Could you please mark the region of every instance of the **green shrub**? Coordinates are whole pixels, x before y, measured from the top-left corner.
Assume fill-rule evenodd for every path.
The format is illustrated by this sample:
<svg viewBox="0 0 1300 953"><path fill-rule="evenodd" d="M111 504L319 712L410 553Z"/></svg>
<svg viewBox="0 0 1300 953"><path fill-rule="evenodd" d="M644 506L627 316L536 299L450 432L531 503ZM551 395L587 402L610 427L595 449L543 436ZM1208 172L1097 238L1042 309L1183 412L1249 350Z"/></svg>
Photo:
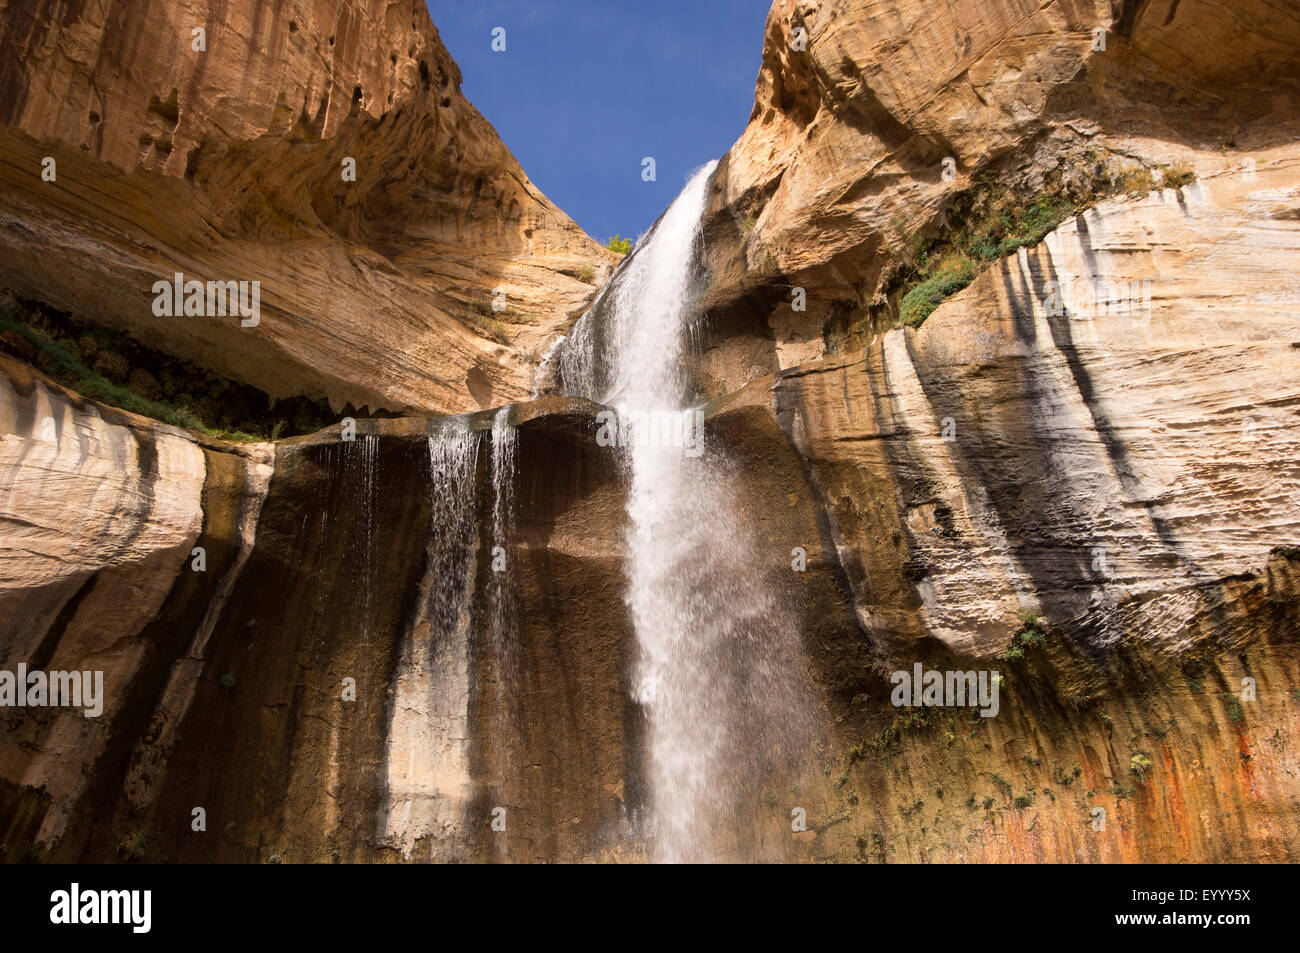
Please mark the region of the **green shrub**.
<svg viewBox="0 0 1300 953"><path fill-rule="evenodd" d="M623 238L617 233L607 240L606 247L617 254L624 255L629 253L633 244L632 239Z"/></svg>
<svg viewBox="0 0 1300 953"><path fill-rule="evenodd" d="M1050 188L1025 204L999 184L985 181L965 195L949 212L956 214L959 224L945 227L940 236L929 238L915 232L909 234L899 218L890 222L900 241L893 247L904 289L897 323L918 328L945 298L969 284L981 268L1023 247L1036 244L1057 227L1112 187L1104 181L1091 184L1079 197L1060 187Z"/></svg>
<svg viewBox="0 0 1300 953"><path fill-rule="evenodd" d="M919 327L945 298L967 286L973 279L977 271L975 263L965 258L952 258L940 265L935 274L911 290L904 296L900 309L900 323L910 327Z"/></svg>
<svg viewBox="0 0 1300 953"><path fill-rule="evenodd" d="M1027 648L1044 646L1047 641L1046 630L1047 622L1033 609L1024 609L1019 614L1021 626L1010 644L998 657L1005 661L1015 661L1024 657Z"/></svg>

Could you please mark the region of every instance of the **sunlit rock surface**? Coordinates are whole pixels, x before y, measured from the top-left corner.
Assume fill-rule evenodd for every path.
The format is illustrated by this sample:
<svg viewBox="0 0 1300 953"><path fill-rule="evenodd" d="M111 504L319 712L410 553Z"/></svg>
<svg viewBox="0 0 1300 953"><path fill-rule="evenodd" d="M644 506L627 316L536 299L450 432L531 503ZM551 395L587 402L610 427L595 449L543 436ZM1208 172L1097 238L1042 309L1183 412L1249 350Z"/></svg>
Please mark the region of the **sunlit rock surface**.
<svg viewBox="0 0 1300 953"><path fill-rule="evenodd" d="M707 403L706 439L728 459L753 577L796 615L820 729L799 769L744 790L708 836L717 859L870 862L1294 862L1299 859L1300 585L1300 154L1294 122L1295 11L1262 4L867 3L780 1L772 7L752 123L715 175L706 226L706 327L688 364ZM637 644L626 601L627 467L596 439L598 405L559 396L456 416L365 420L276 444L229 445L96 405L5 358L0 371L0 666L105 670L104 715L53 709L0 709L0 831L7 858L268 861L653 860L644 711L631 672ZM28 179L48 149L29 135L80 143L72 93L19 94L4 134L6 281L103 304L107 322L184 240L196 268L285 257L263 321L280 354L178 323L171 346L224 355L236 371L315 381L334 398L399 409L478 411L524 394L524 365L450 320L449 288L489 289L469 260L518 269L517 219L489 216L460 179L449 192L425 189L442 158L410 171L393 143L467 141L462 165L507 154L468 104L432 105L456 71L427 26L408 32L404 5L345 29L324 19L266 26L301 61L281 129L201 91L279 84L240 72L177 87L226 115L221 136L178 122L172 153L129 157L142 126L104 124L103 141L58 154L103 178L42 198ZM916 328L887 328L897 229L936 227L978 170L1010 190L1030 190L1093 149L1146 166L1185 161L1195 181L1107 198L985 270ZM579 307L591 287L555 273L595 258L553 209L534 221L541 271L511 271L545 311ZM999 672L998 710L894 706L892 674L926 669ZM324 183L351 148L388 162L363 200ZM84 56L14 17L6 48ZM357 112L300 108L363 86ZM532 194L517 176L483 174L494 196ZM456 231L446 215L391 215L433 202L465 209ZM308 53L333 34L341 60L328 75ZM1025 612L1045 618L1042 645L1021 644ZM166 194L184 217L140 223ZM557 323L514 329L543 345ZM797 25L810 30L806 57L789 46ZM792 287L808 291L808 311L790 309ZM213 204L216 195L243 194L236 211ZM151 57L168 77L185 58ZM952 183L939 170L947 155L960 160Z"/></svg>
<svg viewBox="0 0 1300 953"><path fill-rule="evenodd" d="M210 10L202 4L142 2L73 5L62 13L19 0L0 11L0 286L129 333L152 345L278 396L300 395L389 412L460 412L526 397L538 346L587 299L613 259L533 186L493 129L460 92L461 75L430 22L425 3L374 0L286 5L245 0ZM178 272L188 279L261 281L261 321L250 329L231 317L155 317L153 284ZM46 157L55 160L55 181L42 180ZM197 28L205 29L203 52L194 49Z"/></svg>
<svg viewBox="0 0 1300 953"><path fill-rule="evenodd" d="M1099 168L1119 180L1134 169L1150 169L1158 185L1163 167L1189 166L1202 176L1259 163L1300 139L1294 107L1300 88L1300 10L1266 2L1224 6L1207 0L1146 2L999 0L944 5L912 0L777 0L769 14L753 111L746 130L720 163L706 229L712 277L705 300L716 326L703 384L712 396L734 390L756 377L818 358L833 335L859 347L897 313L896 268L908 237L936 235L943 226L960 228L965 190L981 182L1028 205L1045 188L1086 192ZM805 313L791 311L791 290L799 286L808 295Z"/></svg>

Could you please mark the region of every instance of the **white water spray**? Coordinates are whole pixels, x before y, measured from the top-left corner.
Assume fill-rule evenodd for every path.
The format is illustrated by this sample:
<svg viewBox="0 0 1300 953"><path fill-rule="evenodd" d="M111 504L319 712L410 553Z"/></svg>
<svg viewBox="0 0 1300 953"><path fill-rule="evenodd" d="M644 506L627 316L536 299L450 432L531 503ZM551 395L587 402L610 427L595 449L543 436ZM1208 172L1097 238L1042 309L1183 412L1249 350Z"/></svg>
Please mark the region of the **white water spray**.
<svg viewBox="0 0 1300 953"><path fill-rule="evenodd" d="M634 438L626 454L630 472L627 602L637 636L636 698L647 710L649 769L657 855L664 862L704 860L719 857L739 800L755 797L781 763L790 761L810 738L806 677L796 620L766 577L774 567L755 564L757 547L735 501L742 498L736 472L725 456L706 444L702 457ZM579 320L558 354L560 378L565 391L614 406L630 417L680 411L689 405L688 382L682 366L698 320L700 224L714 162L698 170L653 230L605 288L592 311Z"/></svg>

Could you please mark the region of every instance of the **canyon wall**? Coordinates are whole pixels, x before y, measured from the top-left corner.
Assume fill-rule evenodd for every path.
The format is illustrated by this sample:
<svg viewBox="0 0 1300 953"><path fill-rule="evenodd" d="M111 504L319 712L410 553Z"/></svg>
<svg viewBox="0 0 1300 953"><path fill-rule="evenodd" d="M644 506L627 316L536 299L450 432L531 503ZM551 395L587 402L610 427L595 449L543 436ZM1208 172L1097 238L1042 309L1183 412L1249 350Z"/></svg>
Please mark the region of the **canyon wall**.
<svg viewBox="0 0 1300 953"><path fill-rule="evenodd" d="M420 1L374 0L306 4L133 2L70 5L59 15L35 0L8 0L0 9L0 286L128 334L276 397L300 395L376 412L460 412L526 397L537 348L585 302L614 260L534 187L492 128L460 92L461 76ZM244 328L237 317L159 317L154 314L153 283L179 272L197 281L260 281L260 324Z"/></svg>
<svg viewBox="0 0 1300 953"><path fill-rule="evenodd" d="M183 431L89 402L2 358L3 548L1 638L5 669L103 670L102 714L84 718L81 708L5 708L2 764L5 858L199 860L295 862L575 858L618 849L643 799L628 737L637 733L624 675L629 629L622 610L618 524L623 502L611 451L597 448L590 407L561 399L528 404L510 422L519 465L495 480L493 416L360 422L355 440L342 440L340 428L310 438L244 447L199 442ZM463 500L470 537L457 537L437 496L439 450L455 426L473 448ZM472 577L451 625L440 628L435 601L450 566ZM500 538L493 519L499 485L508 485L517 518ZM508 600L491 598L492 558L501 546ZM497 837L489 826L495 808L505 808L508 825ZM207 814L204 831L192 826L196 806Z"/></svg>
<svg viewBox="0 0 1300 953"><path fill-rule="evenodd" d="M1009 0L941 5L909 0L874 5L848 0L778 0L769 13L753 111L746 131L718 165L707 223L711 283L705 299L715 330L703 383L710 396L732 391L759 376L845 348L855 349L894 322L908 264L908 245L957 236L981 216L1029 207L1043 194L1091 205L1099 193L1149 190L1169 168L1210 175L1292 155L1299 133L1294 106L1300 74L1300 11L1270 3L1223 5L1205 0L1091 0L1084 2ZM806 294L806 310L790 308L795 287Z"/></svg>
<svg viewBox="0 0 1300 953"><path fill-rule="evenodd" d="M706 441L724 455L740 490L734 519L753 529L749 571L797 614L821 728L803 763L723 804L710 848L719 859L855 861L1288 861L1300 859L1300 667L1300 146L1294 111L1299 21L1278 5L1194 2L893 4L780 0L771 9L752 122L712 177L702 268L704 327L690 366L707 409ZM251 378L274 372L342 402L468 414L367 421L273 444L226 444L99 405L0 357L0 666L105 671L104 713L6 708L0 753L0 842L5 858L269 861L636 860L651 858L644 713L631 680L635 636L626 602L627 470L596 438L598 405L557 395L488 412L525 392L520 354L559 326L541 321L501 354L468 332L438 295L491 285L456 269L469 247L533 290L539 310L580 307L588 288L562 272L591 259L589 244L514 171L484 177L531 212L497 215L468 182L437 177L476 161L518 169L455 88L459 75L428 26L405 57L407 6L347 5L351 33L308 4L291 25L258 6L235 35L278 37L300 86L245 72L171 84L223 116L220 134L179 121L168 153L138 120L116 119L81 150L80 93L20 78L99 47L8 13L4 46L34 54L4 67L6 178L5 280L80 309L100 284L147 303L143 249L183 221L188 252L227 270L244 255L283 269L264 320L285 349L274 361L242 328L191 344ZM997 192L1012 204L1054 189L1088 201L1042 237L995 259L916 327L896 325L911 239L958 235ZM998 672L999 709L895 706L893 673L923 669ZM38 200L26 181L56 139L86 176ZM365 199L323 174L364 144L378 165ZM286 92L277 127L213 94L231 85L263 105ZM449 215L395 214L443 202L465 210L452 232ZM322 36L353 66L319 66ZM239 193L245 204L229 219L209 197ZM518 234L531 220L539 261L521 255ZM445 165L447 143L470 142L461 165ZM100 319L152 330L107 304ZM317 256L354 265L308 274ZM412 170L407 142L430 144ZM1087 191L1133 173L1132 187ZM1162 189L1162 166L1189 173Z"/></svg>
<svg viewBox="0 0 1300 953"><path fill-rule="evenodd" d="M839 663L824 680L841 719L826 767L840 782L819 813L827 827L808 846L809 856L847 860L1277 860L1295 857L1298 765L1290 738L1300 715L1297 665L1300 502L1300 291L1293 266L1300 252L1295 161L1287 157L1250 179L1235 172L1144 198L1107 201L1055 230L1043 244L1004 259L940 306L919 330L896 327L864 349L782 370L716 402L717 408L758 407L778 422L805 462L826 518L824 557L840 569L876 672L995 669L1005 677L999 715L986 720L964 710L894 708L883 676L864 677L861 662ZM1017 650L1026 611L1049 620L1045 648ZM1099 807L1111 821L1100 833L1090 827ZM1125 274L1123 290L1094 281ZM1069 291L1054 309L1049 283Z"/></svg>
<svg viewBox="0 0 1300 953"><path fill-rule="evenodd" d="M497 415L362 422L352 442L335 430L278 444L234 448L96 405L6 361L4 461L4 666L105 670L104 711L8 709L3 754L7 858L270 861L633 860L649 857L643 715L629 680L633 635L624 603L625 480L614 449L596 443L596 405L554 397L510 410L513 444L503 443ZM1295 645L1300 626L1295 470L1246 454L1180 477L1181 505L1191 507L1222 482L1273 486L1278 493L1242 491L1270 515L1268 538L1221 511L1222 525L1199 534L1169 512L1170 540L1150 533L1147 512L1103 498L1107 466L1091 472L1097 499L1072 497L1063 474L1059 505L1045 510L1003 492L1031 465L1042 483L1063 471L1008 447L1028 441L1086 461L1095 432L1074 425L1064 406L1049 416L1019 408L1021 375L1042 373L1055 347L1015 325L991 326L983 363L926 363L889 338L862 357L784 374L712 408L706 436L744 477L740 519L756 529L751 568L796 609L825 722L799 776L746 792L717 833L716 856L735 859L914 860L1293 860L1297 834ZM983 720L975 709L897 709L889 673L915 665L999 670L1004 679L998 717ZM915 393L956 387L969 375L987 378L989 403L1010 405L942 450ZM1040 606L1051 621L1047 645L1002 659L1020 606ZM449 440L466 445L461 524L440 496ZM1164 472L1197 470L1199 444L1188 439L1159 457ZM1124 447L1139 466L1160 436L1125 431ZM453 573L466 579L448 623L437 607ZM1204 560L1205 572L1190 579L1160 543ZM1097 538L1112 547L1109 577L1089 564ZM497 455L510 444L515 464L502 484ZM503 536L498 513L504 485L513 515ZM790 831L792 809L807 811L808 832ZM1257 698L1240 702L1241 678L1255 678ZM1088 827L1099 807L1110 822L1100 835ZM206 830L193 830L193 808L203 807ZM796 546L809 556L802 572L790 560Z"/></svg>

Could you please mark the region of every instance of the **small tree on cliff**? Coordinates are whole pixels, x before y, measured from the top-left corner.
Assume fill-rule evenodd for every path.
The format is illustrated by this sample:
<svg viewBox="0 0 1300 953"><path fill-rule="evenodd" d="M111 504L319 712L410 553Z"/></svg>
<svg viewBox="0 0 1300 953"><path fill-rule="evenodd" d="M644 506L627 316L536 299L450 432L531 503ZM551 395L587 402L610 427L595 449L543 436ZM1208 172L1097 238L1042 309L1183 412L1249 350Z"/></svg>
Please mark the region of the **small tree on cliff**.
<svg viewBox="0 0 1300 953"><path fill-rule="evenodd" d="M631 239L620 237L617 233L607 240L606 247L619 254L624 255L629 253L633 243Z"/></svg>

